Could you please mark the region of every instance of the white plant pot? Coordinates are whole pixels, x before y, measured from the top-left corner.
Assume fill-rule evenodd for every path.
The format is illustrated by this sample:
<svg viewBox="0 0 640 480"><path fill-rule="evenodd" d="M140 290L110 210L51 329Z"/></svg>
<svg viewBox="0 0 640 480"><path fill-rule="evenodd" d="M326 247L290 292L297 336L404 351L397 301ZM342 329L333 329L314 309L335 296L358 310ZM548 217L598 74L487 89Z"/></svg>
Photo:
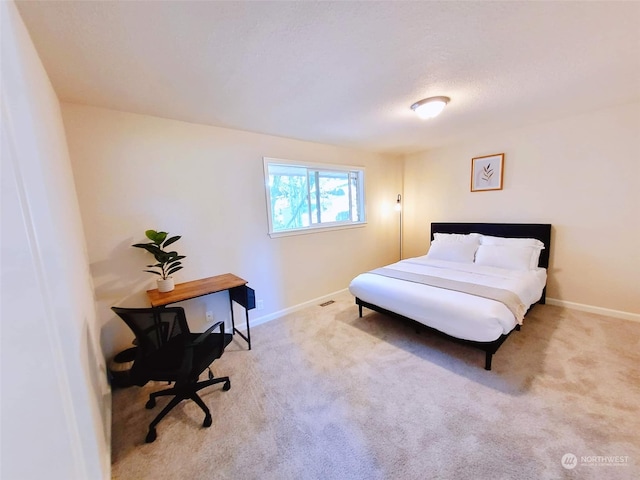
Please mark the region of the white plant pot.
<svg viewBox="0 0 640 480"><path fill-rule="evenodd" d="M166 279L157 279L158 291L163 293L172 291L175 287L173 278L171 277L170 277Z"/></svg>

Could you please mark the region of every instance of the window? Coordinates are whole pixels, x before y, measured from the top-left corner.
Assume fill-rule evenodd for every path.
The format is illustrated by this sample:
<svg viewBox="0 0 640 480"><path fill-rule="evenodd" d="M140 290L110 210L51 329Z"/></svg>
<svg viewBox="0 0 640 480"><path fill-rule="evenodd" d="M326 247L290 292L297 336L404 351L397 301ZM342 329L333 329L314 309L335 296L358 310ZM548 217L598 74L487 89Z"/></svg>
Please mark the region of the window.
<svg viewBox="0 0 640 480"><path fill-rule="evenodd" d="M264 162L266 191L269 221L269 233L272 237L297 233L307 233L315 229L338 228L364 224L364 168L336 165L313 165L265 157Z"/></svg>

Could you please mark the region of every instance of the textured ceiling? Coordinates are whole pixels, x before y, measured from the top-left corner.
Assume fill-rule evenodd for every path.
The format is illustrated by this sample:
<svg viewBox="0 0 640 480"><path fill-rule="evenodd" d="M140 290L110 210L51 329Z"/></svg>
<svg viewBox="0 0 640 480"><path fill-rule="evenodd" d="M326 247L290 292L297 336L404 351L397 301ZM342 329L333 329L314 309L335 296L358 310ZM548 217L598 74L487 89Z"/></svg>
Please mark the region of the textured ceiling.
<svg viewBox="0 0 640 480"><path fill-rule="evenodd" d="M16 2L60 100L211 125L391 153L406 153L433 148L469 137L491 133L640 99L640 2L219 2L20 1ZM414 101L433 95L451 96L451 103L437 119L421 120L408 108Z"/></svg>

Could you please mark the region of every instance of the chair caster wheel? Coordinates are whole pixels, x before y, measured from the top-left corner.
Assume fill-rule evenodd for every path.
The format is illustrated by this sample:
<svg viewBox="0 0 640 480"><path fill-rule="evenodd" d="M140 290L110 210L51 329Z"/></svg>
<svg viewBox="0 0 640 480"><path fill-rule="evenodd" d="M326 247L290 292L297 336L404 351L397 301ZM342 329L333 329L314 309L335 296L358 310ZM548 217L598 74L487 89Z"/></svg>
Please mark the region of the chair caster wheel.
<svg viewBox="0 0 640 480"><path fill-rule="evenodd" d="M146 409L150 409L154 408L156 403L154 398L150 398L146 404L145 405Z"/></svg>
<svg viewBox="0 0 640 480"><path fill-rule="evenodd" d="M146 443L151 443L155 441L157 437L156 431L155 428L150 428L145 440Z"/></svg>
<svg viewBox="0 0 640 480"><path fill-rule="evenodd" d="M223 390L226 391L230 390L231 386L230 382L229 380L225 382L223 386Z"/></svg>
<svg viewBox="0 0 640 480"><path fill-rule="evenodd" d="M212 419L211 415L206 415L206 416L203 423L203 427L205 427L206 428L211 426L212 424Z"/></svg>

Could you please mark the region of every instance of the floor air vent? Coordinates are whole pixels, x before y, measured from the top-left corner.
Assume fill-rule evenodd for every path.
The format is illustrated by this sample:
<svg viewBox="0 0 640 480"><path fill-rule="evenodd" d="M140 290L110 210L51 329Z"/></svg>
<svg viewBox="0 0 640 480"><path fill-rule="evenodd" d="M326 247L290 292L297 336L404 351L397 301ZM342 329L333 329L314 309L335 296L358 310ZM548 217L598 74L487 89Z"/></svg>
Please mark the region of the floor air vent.
<svg viewBox="0 0 640 480"><path fill-rule="evenodd" d="M319 306L324 307L332 304L336 302L334 300L330 300L320 304Z"/></svg>

